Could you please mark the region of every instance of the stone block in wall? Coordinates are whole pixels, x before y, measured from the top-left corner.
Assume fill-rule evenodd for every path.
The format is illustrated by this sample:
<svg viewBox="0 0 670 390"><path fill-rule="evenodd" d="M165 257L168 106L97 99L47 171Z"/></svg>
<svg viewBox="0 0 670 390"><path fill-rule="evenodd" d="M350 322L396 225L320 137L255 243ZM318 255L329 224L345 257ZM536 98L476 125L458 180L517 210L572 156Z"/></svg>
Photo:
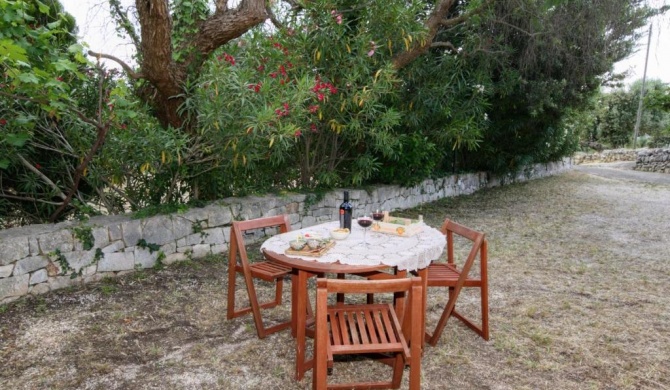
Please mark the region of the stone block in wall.
<svg viewBox="0 0 670 390"><path fill-rule="evenodd" d="M37 238L33 237L29 237L28 239L30 256L31 255L36 255L40 254L39 242L38 242Z"/></svg>
<svg viewBox="0 0 670 390"><path fill-rule="evenodd" d="M331 218L330 215L322 215L315 218L315 224L319 224L327 222L329 222L335 220Z"/></svg>
<svg viewBox="0 0 670 390"><path fill-rule="evenodd" d="M147 249L136 247L134 253L134 257L135 265L144 268L151 268L155 266L159 252L155 251L152 253Z"/></svg>
<svg viewBox="0 0 670 390"><path fill-rule="evenodd" d="M287 204L286 204L284 208L284 214L294 215L298 215L302 212L301 207L303 207L303 203L296 202L292 202ZM338 205L339 207L339 202Z"/></svg>
<svg viewBox="0 0 670 390"><path fill-rule="evenodd" d="M47 254L57 249L59 249L63 253L72 251L74 247L74 240L72 234L69 230L61 230L43 234L38 236L38 240L41 254Z"/></svg>
<svg viewBox="0 0 670 390"><path fill-rule="evenodd" d="M313 210L311 214L312 216L317 218L326 216L329 217L332 215L332 208L335 207L339 207L339 204L335 205L333 205L328 208L323 207Z"/></svg>
<svg viewBox="0 0 670 390"><path fill-rule="evenodd" d="M213 245L211 246L211 250L212 254L224 254L228 251L229 247L227 244L223 244L221 245Z"/></svg>
<svg viewBox="0 0 670 390"><path fill-rule="evenodd" d="M177 250L176 248L177 253L189 254L192 253L193 247L184 245L184 246L177 245Z"/></svg>
<svg viewBox="0 0 670 390"><path fill-rule="evenodd" d="M32 285L45 282L48 280L48 274L46 270L47 269L40 269L30 275L30 279L29 284Z"/></svg>
<svg viewBox="0 0 670 390"><path fill-rule="evenodd" d="M113 223L115 224L111 224L107 225L109 236L110 243L111 242L118 240L122 240L123 238L122 226L121 223Z"/></svg>
<svg viewBox="0 0 670 390"><path fill-rule="evenodd" d="M10 239L4 239L0 241L0 266L7 265L15 261L29 256L29 250L28 239L25 237L18 237Z"/></svg>
<svg viewBox="0 0 670 390"><path fill-rule="evenodd" d="M88 251L75 251L65 254L65 256L71 268L73 268L77 272L84 268L92 263L95 254L95 250L90 250Z"/></svg>
<svg viewBox="0 0 670 390"><path fill-rule="evenodd" d="M237 220L249 220L259 218L263 215L263 212L265 208L263 205L264 202L257 197L252 197L248 198L245 198L240 201L240 207L239 214L237 214Z"/></svg>
<svg viewBox="0 0 670 390"><path fill-rule="evenodd" d="M15 265L14 264L10 264L5 266L0 266L0 278L3 278L8 277L13 274L12 273Z"/></svg>
<svg viewBox="0 0 670 390"><path fill-rule="evenodd" d="M49 288L52 290L56 290L68 287L75 285L80 282L80 278L76 278L72 279L68 274L63 276L59 276L49 277L48 282Z"/></svg>
<svg viewBox="0 0 670 390"><path fill-rule="evenodd" d="M96 273L97 271L97 264L91 264L91 265L84 267L81 271L81 275L84 277L90 276Z"/></svg>
<svg viewBox="0 0 670 390"><path fill-rule="evenodd" d="M197 244L199 245L194 245L192 248L192 257L198 259L196 258L201 258L211 254L211 246L208 244Z"/></svg>
<svg viewBox="0 0 670 390"><path fill-rule="evenodd" d="M161 246L160 251L161 251L166 255L168 255L176 252L176 243L172 242Z"/></svg>
<svg viewBox="0 0 670 390"><path fill-rule="evenodd" d="M106 246L110 243L109 231L107 227L92 227L92 233L94 240L94 247L98 248L102 248Z"/></svg>
<svg viewBox="0 0 670 390"><path fill-rule="evenodd" d="M178 261L184 261L188 259L188 258L185 253L172 253L174 254L167 255L165 259L163 261L164 264L169 265L174 263Z"/></svg>
<svg viewBox="0 0 670 390"><path fill-rule="evenodd" d="M43 256L31 256L17 261L14 270L14 275L16 276L26 274L35 270L46 267L48 263L47 257Z"/></svg>
<svg viewBox="0 0 670 390"><path fill-rule="evenodd" d="M204 242L204 235L203 235L199 233L194 233L189 235L182 239L177 240L177 245L180 246L192 246L198 244L200 244Z"/></svg>
<svg viewBox="0 0 670 390"><path fill-rule="evenodd" d="M193 233L193 221L190 220L180 215L173 218L173 235L175 240L183 238Z"/></svg>
<svg viewBox="0 0 670 390"><path fill-rule="evenodd" d="M97 267L99 272L106 272L115 271L130 270L134 269L135 260L133 252L120 252L116 253L109 253L104 256L99 262Z"/></svg>
<svg viewBox="0 0 670 390"><path fill-rule="evenodd" d="M39 295L44 294L50 291L50 288L48 283L41 283L30 286L29 290L29 294L35 295Z"/></svg>
<svg viewBox="0 0 670 390"><path fill-rule="evenodd" d="M125 243L121 240L113 241L113 242L100 250L106 254L108 253L112 253L121 251L126 247Z"/></svg>
<svg viewBox="0 0 670 390"><path fill-rule="evenodd" d="M173 222L172 217L168 215L169 216L156 216L143 221L142 226L143 237L146 242L155 244L162 245L175 240L173 232ZM136 242L128 245L134 245L138 242Z"/></svg>
<svg viewBox="0 0 670 390"><path fill-rule="evenodd" d="M179 216L187 220L192 224L195 223L199 223L204 228L209 227L209 211L205 208L199 207L191 208Z"/></svg>
<svg viewBox="0 0 670 390"><path fill-rule="evenodd" d="M222 226L230 225L232 222L232 214L229 206L224 205L218 206L212 206L214 205L204 208L207 210L208 216L209 227Z"/></svg>
<svg viewBox="0 0 670 390"><path fill-rule="evenodd" d="M217 227L218 228L207 229L203 230L204 235L203 239L205 244L216 245L224 244L226 241L223 228Z"/></svg>
<svg viewBox="0 0 670 390"><path fill-rule="evenodd" d="M224 237L224 241L227 243L230 243L230 240L232 228L230 227L224 227L223 230Z"/></svg>
<svg viewBox="0 0 670 390"><path fill-rule="evenodd" d="M23 274L25 275L16 276L0 279L0 300L1 300L7 297L21 296L27 294L29 286L29 282L30 276L27 274Z"/></svg>
<svg viewBox="0 0 670 390"><path fill-rule="evenodd" d="M141 221L137 220L130 220L123 223L121 227L122 231L122 237L124 242L126 246L135 246L140 239L144 238L141 226Z"/></svg>
<svg viewBox="0 0 670 390"><path fill-rule="evenodd" d="M304 216L302 219L302 228L312 226L317 224L316 218L315 218L312 216ZM356 216L357 215L354 215L354 219Z"/></svg>

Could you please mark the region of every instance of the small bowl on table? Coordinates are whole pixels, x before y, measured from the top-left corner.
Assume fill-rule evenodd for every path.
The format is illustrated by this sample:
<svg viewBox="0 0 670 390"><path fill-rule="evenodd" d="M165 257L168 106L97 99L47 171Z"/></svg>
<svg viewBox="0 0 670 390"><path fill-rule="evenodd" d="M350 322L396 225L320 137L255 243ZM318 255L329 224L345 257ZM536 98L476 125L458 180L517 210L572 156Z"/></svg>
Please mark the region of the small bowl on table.
<svg viewBox="0 0 670 390"><path fill-rule="evenodd" d="M310 249L315 250L319 248L322 244L322 240L318 238L311 238L307 240L307 245Z"/></svg>
<svg viewBox="0 0 670 390"><path fill-rule="evenodd" d="M295 240L290 241L289 244L292 250L299 251L303 249L307 244L307 242L308 241L295 239Z"/></svg>
<svg viewBox="0 0 670 390"><path fill-rule="evenodd" d="M330 234L333 239L340 240L346 239L350 234L350 233L349 229L345 228L341 228L339 229L334 229L330 231Z"/></svg>

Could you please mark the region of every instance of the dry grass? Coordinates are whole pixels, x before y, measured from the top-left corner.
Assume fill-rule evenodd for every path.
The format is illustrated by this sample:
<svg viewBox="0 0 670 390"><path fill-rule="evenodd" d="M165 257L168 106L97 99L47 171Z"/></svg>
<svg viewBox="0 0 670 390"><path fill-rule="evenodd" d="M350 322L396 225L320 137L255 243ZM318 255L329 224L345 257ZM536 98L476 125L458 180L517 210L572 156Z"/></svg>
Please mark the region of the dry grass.
<svg viewBox="0 0 670 390"><path fill-rule="evenodd" d="M572 172L560 176L481 192L471 196L448 199L401 213L406 216L422 214L429 225L439 226L445 216L488 233L492 341L485 342L456 321L450 320L438 345L426 348L422 368L424 389L653 389L670 389L670 295L666 294L670 281L668 218L670 211L670 187L609 180ZM19 301L0 307L0 389L309 389L311 374L299 383L293 380L294 343L287 331L257 340L251 316L226 321L226 263L218 256L203 261L188 262L159 271L145 271L97 284ZM435 324L445 300L442 290L429 292L428 324ZM353 364L337 373L376 375L386 369L376 366L364 369ZM476 313L478 295L467 292L460 298L463 311ZM287 307L270 312L268 318L287 318ZM271 290L263 286L261 293L268 294Z"/></svg>

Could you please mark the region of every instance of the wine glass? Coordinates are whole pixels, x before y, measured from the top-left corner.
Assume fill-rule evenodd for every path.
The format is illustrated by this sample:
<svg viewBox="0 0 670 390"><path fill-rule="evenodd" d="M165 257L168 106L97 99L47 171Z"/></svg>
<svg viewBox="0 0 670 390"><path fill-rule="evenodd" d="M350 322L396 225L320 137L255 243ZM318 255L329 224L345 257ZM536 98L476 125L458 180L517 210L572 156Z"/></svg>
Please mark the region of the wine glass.
<svg viewBox="0 0 670 390"><path fill-rule="evenodd" d="M372 219L373 217L374 221L378 221L376 223L377 228L374 230L379 230L379 221L381 221L383 219L384 215L381 210L377 209L372 213Z"/></svg>
<svg viewBox="0 0 670 390"><path fill-rule="evenodd" d="M371 218L366 215L357 219L357 223L364 229L364 236L363 245L367 247L366 236L367 228L368 228L372 225L373 221Z"/></svg>

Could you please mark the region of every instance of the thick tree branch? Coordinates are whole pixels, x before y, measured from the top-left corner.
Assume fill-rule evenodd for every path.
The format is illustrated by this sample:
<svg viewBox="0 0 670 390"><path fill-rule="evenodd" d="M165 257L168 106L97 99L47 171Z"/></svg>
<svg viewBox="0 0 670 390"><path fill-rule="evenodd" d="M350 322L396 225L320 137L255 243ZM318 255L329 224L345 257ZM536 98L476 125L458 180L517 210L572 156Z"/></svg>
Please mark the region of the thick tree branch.
<svg viewBox="0 0 670 390"><path fill-rule="evenodd" d="M40 171L33 165L28 162L21 154L17 154L17 156L23 165L28 169L37 175L46 183L57 192L57 195L62 199L66 200L66 195L62 191L56 184Z"/></svg>
<svg viewBox="0 0 670 390"><path fill-rule="evenodd" d="M9 198L7 199L12 199L29 202L34 202L47 204L54 205L60 205L63 203L61 202L57 202L49 201L42 199L12 195L3 193L0 193L0 197Z"/></svg>
<svg viewBox="0 0 670 390"><path fill-rule="evenodd" d="M90 150L87 153L75 170L73 179L73 183L66 197L63 202L50 217L51 222L55 221L57 218L70 203L78 190L80 182L83 176L85 171L95 155L105 142L107 134L110 128L109 124L98 126L98 131L96 139Z"/></svg>
<svg viewBox="0 0 670 390"><path fill-rule="evenodd" d="M198 32L194 38L193 43L203 58L205 58L216 49L231 40L240 36L251 28L261 23L268 18L264 0L242 0L238 7L233 9L227 9L222 12L218 10L201 24Z"/></svg>
<svg viewBox="0 0 670 390"><path fill-rule="evenodd" d="M432 42L441 27L452 26L465 22L472 17L485 11L495 0L485 0L476 8L453 18L446 19L450 10L455 4L457 0L440 0L435 7L426 21L424 25L428 28L428 33L423 46L416 41L409 51L402 52L395 56L393 60L393 64L396 69L400 69L408 65L420 56L426 53L431 47L429 43Z"/></svg>
<svg viewBox="0 0 670 390"><path fill-rule="evenodd" d="M88 55L98 58L98 59L103 58L111 60L119 64L124 70L127 73L128 77L134 80L140 79L145 77L143 73L139 72L135 72L132 67L131 67L119 58L112 55L90 51L88 51Z"/></svg>

